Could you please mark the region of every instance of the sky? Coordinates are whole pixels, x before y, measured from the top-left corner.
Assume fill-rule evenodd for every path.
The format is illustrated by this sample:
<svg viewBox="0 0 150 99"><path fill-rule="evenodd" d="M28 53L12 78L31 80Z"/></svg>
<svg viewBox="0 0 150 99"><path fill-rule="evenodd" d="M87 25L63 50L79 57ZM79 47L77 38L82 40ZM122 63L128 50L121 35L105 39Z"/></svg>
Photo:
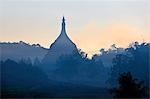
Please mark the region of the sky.
<svg viewBox="0 0 150 99"><path fill-rule="evenodd" d="M66 20L66 29L68 35L71 39L77 46L77 47L90 54L94 54L102 48L109 48L112 44L116 44L119 47L127 47L131 43L135 41L144 42L150 42L150 0L0 0L0 42L14 42L23 41L32 44L36 44L38 43L44 47L49 48L51 44L59 35L61 30L61 26L62 16L65 16Z"/></svg>

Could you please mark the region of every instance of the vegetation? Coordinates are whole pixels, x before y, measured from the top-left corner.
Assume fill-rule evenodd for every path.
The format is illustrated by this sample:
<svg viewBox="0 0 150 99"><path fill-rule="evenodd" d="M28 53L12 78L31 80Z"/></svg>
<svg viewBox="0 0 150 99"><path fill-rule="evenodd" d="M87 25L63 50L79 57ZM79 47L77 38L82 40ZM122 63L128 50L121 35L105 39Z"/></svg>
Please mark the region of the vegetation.
<svg viewBox="0 0 150 99"><path fill-rule="evenodd" d="M146 87L144 86L144 82L142 81L138 82L138 80L133 78L130 72L126 73L121 74L118 80L119 84L118 88L115 88L111 90L112 91L110 92L114 94L114 98L139 98L148 97L148 95L146 93Z"/></svg>
<svg viewBox="0 0 150 99"><path fill-rule="evenodd" d="M101 54L93 55L92 59L87 59L87 54L79 50L79 53L68 55L63 55L57 60L55 64L51 64L46 66L37 58L34 59L34 62L29 58L18 61L8 59L0 62L1 72L1 89L2 97L10 97L8 98L17 97L64 97L76 97L74 96L83 97L88 97L90 94L90 97L100 97L105 95L110 97L109 91L107 91L107 88L115 88L111 90L111 92L115 98L135 98L148 97L149 87L149 55L150 43L144 43L140 44L136 42L125 49L119 48L112 44L112 48L106 51L104 48L100 50ZM53 59L52 55L49 60ZM55 69L50 68L55 66ZM45 67L49 69L45 69ZM139 79L137 80L133 78Z"/></svg>

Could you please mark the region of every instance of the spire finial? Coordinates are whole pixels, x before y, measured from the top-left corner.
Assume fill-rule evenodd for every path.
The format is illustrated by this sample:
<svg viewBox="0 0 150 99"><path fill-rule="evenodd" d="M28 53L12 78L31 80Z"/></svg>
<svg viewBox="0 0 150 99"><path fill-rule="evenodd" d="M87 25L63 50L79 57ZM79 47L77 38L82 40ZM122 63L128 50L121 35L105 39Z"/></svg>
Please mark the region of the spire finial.
<svg viewBox="0 0 150 99"><path fill-rule="evenodd" d="M62 27L61 34L66 34L65 25L65 19L63 15L62 22Z"/></svg>
<svg viewBox="0 0 150 99"><path fill-rule="evenodd" d="M62 27L65 28L65 19L63 15L62 23Z"/></svg>
<svg viewBox="0 0 150 99"><path fill-rule="evenodd" d="M64 15L62 21L65 22L65 20Z"/></svg>

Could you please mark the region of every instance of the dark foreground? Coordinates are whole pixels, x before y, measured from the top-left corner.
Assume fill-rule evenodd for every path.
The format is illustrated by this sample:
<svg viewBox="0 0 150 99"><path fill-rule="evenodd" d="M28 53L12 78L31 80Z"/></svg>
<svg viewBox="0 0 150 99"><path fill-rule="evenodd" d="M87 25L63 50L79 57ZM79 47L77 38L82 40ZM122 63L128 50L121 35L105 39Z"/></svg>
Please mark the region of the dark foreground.
<svg viewBox="0 0 150 99"><path fill-rule="evenodd" d="M106 99L111 98L111 95L109 94L109 90L105 88L101 88L85 86L84 87L82 86L74 86L70 85L64 86L65 85L58 86L52 85L54 86L42 86L42 88L33 88L29 90L21 89L12 89L14 90L10 89L8 90L4 89L0 91L2 91L1 93L1 97L4 98L108 98Z"/></svg>

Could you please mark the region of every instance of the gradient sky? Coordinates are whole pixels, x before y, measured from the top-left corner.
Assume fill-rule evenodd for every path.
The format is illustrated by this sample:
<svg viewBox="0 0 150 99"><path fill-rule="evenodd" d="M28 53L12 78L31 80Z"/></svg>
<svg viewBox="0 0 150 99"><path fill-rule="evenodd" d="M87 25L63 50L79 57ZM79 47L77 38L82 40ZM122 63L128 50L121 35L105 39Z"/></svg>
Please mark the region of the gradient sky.
<svg viewBox="0 0 150 99"><path fill-rule="evenodd" d="M50 44L57 38L60 33L61 25L61 20L63 15L65 16L66 20L67 33L72 40L72 41L76 43L77 47L90 54L95 53L101 48L108 48L114 43L120 47L126 47L130 43L134 41L141 41L139 42L145 41L150 42L150 0L0 0L0 41L2 42L6 41L17 42L21 40L31 44L38 43L47 48L49 48Z"/></svg>

